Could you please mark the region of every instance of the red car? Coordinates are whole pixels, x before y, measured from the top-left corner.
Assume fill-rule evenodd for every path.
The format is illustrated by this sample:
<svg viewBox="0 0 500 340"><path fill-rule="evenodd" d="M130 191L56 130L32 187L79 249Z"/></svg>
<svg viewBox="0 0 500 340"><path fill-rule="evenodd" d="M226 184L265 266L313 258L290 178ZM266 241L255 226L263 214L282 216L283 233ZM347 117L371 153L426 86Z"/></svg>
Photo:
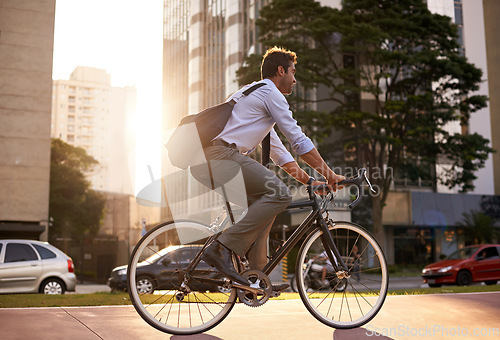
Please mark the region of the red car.
<svg viewBox="0 0 500 340"><path fill-rule="evenodd" d="M500 278L500 245L496 244L489 244L487 245L476 245L463 248L456 251L443 260L426 266L422 271L423 281L431 287L439 287L442 285L468 285L474 282L484 282L488 285L495 285Z"/></svg>

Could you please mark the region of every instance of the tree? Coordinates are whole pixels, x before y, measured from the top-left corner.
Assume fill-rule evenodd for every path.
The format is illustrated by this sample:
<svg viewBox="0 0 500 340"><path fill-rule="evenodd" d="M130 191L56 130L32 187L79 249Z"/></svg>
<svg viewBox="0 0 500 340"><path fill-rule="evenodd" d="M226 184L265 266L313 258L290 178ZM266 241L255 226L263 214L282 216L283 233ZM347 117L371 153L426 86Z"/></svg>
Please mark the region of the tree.
<svg viewBox="0 0 500 340"><path fill-rule="evenodd" d="M500 221L500 196L483 196L481 200L481 208L484 213L489 216L493 218L494 221Z"/></svg>
<svg viewBox="0 0 500 340"><path fill-rule="evenodd" d="M487 215L482 212L476 211L471 211L468 213L463 213L463 221L460 223L458 225L464 228L464 235L466 239L466 243L471 244L477 244L496 243L500 234L500 229L494 226L494 221L492 217Z"/></svg>
<svg viewBox="0 0 500 340"><path fill-rule="evenodd" d="M85 235L93 236L98 232L103 214L105 199L102 195L90 189L90 185L83 174L99 163L82 148L72 146L59 139L52 139L51 148L50 186L49 207L49 215L53 220L49 233L49 237L52 242L61 237L70 238L81 241Z"/></svg>
<svg viewBox="0 0 500 340"><path fill-rule="evenodd" d="M306 126L319 142L327 142L333 131L340 131L334 144L343 146L342 152L348 166L367 167L371 181L380 190L372 198L372 217L375 236L380 242L384 241L382 214L395 171L405 177L405 169L412 169L417 176L440 182L450 187L459 186L463 192L472 189L476 171L483 166L490 152L489 141L478 134L450 132L449 125L457 122L465 128L472 113L486 106L487 97L472 94L481 82L482 72L463 57L458 41L458 30L448 17L430 13L423 0L344 0L342 10L325 7L312 0L275 0L261 10L257 24L261 32L260 41L265 47L277 45L293 50L298 53L297 80L304 89L320 89L321 96L292 98L297 107L308 107L302 104L329 104L326 110L313 113L306 110L296 110L298 122ZM250 69L258 68L252 55L237 75L243 80ZM435 172L437 162L447 169L440 173Z"/></svg>

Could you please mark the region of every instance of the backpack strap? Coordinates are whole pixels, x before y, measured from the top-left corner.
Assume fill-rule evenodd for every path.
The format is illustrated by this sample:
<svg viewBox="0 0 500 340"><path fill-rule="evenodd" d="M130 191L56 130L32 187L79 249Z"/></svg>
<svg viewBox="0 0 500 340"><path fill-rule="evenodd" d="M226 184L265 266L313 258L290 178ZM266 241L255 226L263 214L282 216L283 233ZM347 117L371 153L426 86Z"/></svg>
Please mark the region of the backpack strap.
<svg viewBox="0 0 500 340"><path fill-rule="evenodd" d="M268 133L265 137L262 142L262 160L261 158L262 165L263 165L267 168L269 168L270 158L270 133Z"/></svg>
<svg viewBox="0 0 500 340"><path fill-rule="evenodd" d="M258 83L250 87L244 91L238 96L237 97L233 97L229 103L234 106L238 101L247 96L257 89L267 84L265 83Z"/></svg>
<svg viewBox="0 0 500 340"><path fill-rule="evenodd" d="M258 83L254 85L243 92L243 95L247 96L254 91L259 88L267 84L265 83Z"/></svg>

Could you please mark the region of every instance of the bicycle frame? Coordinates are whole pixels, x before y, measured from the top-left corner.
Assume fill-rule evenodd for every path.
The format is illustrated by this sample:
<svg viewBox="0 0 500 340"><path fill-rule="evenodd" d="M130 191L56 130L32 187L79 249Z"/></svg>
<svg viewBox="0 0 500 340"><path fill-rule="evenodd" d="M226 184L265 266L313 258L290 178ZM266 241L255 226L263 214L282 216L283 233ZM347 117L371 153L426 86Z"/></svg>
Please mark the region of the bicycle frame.
<svg viewBox="0 0 500 340"><path fill-rule="evenodd" d="M266 264L262 271L264 274L269 275L272 271L291 249L295 245L299 242L302 237L310 230L314 221L316 221L316 228L322 231L321 239L328 257L335 271L348 271L348 267L344 262L337 248L329 231L328 226L322 215L326 208L326 204L332 200L333 193L329 191L326 198L322 200L315 194L315 190L322 189L328 189L324 184L317 187L307 186L309 201L292 202L287 209L297 209L310 207L312 210L309 214L280 248L270 261ZM361 186L364 180L368 185L371 191L375 191L372 186L366 175L366 169L362 168L358 173L358 177L352 177L336 184L344 185L355 184L361 191ZM222 232L219 232L209 238L188 267L186 271L190 274L200 261L204 250L209 244L217 239ZM223 189L223 194L225 202L225 208L227 215L230 219L232 224L234 224L234 218L226 192ZM351 209L358 204L361 197L358 193L358 197L348 205ZM221 225L227 223L228 218L226 218ZM199 278L200 282L207 279ZM321 208L319 202L324 203Z"/></svg>
<svg viewBox="0 0 500 340"><path fill-rule="evenodd" d="M300 240L303 236L313 228L320 229L323 233L321 237L325 249L335 271L343 270L348 271L348 268L344 262L337 248L329 231L328 226L322 215L322 210L319 205L317 196L312 191L309 193L310 199L306 201L292 202L286 209L312 208L312 210L292 234L283 244L277 252L261 271L268 276L272 271L288 253ZM205 249L209 244L217 239L221 232L219 232L208 239L200 251L193 260L186 270L189 274L197 266ZM208 281L213 282L213 279L192 277L200 281ZM229 222L227 216L221 225ZM228 216L232 216L231 212L226 211ZM312 227L315 220L316 222L316 227ZM226 205L226 210L230 209L229 205Z"/></svg>
<svg viewBox="0 0 500 340"><path fill-rule="evenodd" d="M289 205L288 209L293 209L311 207L313 209L309 214L280 248L270 261L265 266L262 271L268 276L272 271L286 255L300 240L304 235L312 229L313 222L316 221L316 228L322 230L322 241L328 256L332 265L336 271L343 270L349 270L343 260L329 232L328 227L322 215L322 212L314 196L313 198L307 201L299 202L294 202Z"/></svg>

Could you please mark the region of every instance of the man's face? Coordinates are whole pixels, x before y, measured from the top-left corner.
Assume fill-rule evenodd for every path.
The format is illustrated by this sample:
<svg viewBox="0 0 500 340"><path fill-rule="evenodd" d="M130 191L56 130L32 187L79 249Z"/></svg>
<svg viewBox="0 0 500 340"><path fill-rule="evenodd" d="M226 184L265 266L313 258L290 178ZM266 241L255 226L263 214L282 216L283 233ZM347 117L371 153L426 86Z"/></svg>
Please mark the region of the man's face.
<svg viewBox="0 0 500 340"><path fill-rule="evenodd" d="M292 62L288 69L286 73L284 73L283 77L281 80L279 89L283 94L287 94L288 95L292 93L292 89L294 84L296 83L295 74L296 71L295 64Z"/></svg>

